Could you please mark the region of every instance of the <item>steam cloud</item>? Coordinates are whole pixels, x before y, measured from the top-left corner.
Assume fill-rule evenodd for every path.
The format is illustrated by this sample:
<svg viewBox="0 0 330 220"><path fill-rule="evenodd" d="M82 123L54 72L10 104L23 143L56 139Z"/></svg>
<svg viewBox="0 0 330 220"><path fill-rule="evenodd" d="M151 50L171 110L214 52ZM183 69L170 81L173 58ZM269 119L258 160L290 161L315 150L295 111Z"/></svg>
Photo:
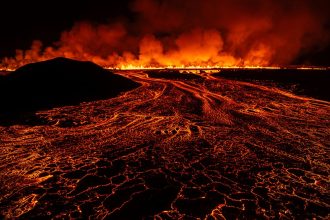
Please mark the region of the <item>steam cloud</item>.
<svg viewBox="0 0 330 220"><path fill-rule="evenodd" d="M236 0L134 0L130 8L138 15L134 23L122 22L111 24L93 25L87 22L77 23L71 30L63 32L60 40L50 47L44 47L40 41L33 42L30 50L24 51L18 50L15 58L6 58L2 60L2 66L15 68L24 64L60 56L82 60L90 60L104 66L114 67L131 66L205 66L209 65L232 66L237 65L241 66L252 65L264 66L269 65L288 65L300 54L307 51L316 51L329 44L330 40L328 9L330 5L326 0L249 0L243 1Z"/></svg>

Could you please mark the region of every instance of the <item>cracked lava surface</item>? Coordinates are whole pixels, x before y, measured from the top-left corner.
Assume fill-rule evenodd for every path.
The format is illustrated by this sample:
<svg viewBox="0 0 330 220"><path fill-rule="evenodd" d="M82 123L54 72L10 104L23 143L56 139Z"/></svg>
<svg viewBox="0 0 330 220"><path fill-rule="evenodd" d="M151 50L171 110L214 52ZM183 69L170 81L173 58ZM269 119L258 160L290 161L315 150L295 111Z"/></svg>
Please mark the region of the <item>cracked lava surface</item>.
<svg viewBox="0 0 330 220"><path fill-rule="evenodd" d="M68 106L37 112L38 117L45 122L37 126L19 125L0 128L0 217L29 219L38 217L43 218L141 219L253 219L330 218L329 146L330 142L330 102L296 96L279 89L207 75L184 79L167 79L159 77L150 77L142 71L122 72L118 73L141 83L141 87L111 99L85 103L78 106Z"/></svg>

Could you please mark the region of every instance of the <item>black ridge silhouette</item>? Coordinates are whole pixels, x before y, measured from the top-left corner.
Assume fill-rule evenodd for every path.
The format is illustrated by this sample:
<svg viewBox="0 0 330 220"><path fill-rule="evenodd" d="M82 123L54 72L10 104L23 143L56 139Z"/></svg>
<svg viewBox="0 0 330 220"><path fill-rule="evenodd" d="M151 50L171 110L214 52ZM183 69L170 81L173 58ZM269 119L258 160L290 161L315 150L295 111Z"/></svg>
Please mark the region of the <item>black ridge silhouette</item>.
<svg viewBox="0 0 330 220"><path fill-rule="evenodd" d="M105 99L117 96L120 92L124 92L138 87L140 84L119 75L114 74L91 62L85 62L62 58L56 58L51 60L30 64L22 67L7 76L0 78L0 95L1 105L0 114L13 115L24 112L33 112L42 109L47 109L58 106L79 104L79 102Z"/></svg>

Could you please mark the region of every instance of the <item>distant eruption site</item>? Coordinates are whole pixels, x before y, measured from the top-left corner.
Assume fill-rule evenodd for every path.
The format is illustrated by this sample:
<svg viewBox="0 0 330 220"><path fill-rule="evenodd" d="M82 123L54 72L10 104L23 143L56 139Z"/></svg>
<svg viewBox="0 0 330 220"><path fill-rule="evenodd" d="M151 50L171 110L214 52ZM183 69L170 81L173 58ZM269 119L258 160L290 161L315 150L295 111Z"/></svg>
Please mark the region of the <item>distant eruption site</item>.
<svg viewBox="0 0 330 220"><path fill-rule="evenodd" d="M136 19L119 18L115 21L104 24L96 24L86 21L77 22L71 29L64 31L58 41L49 46L45 45L39 40L34 41L30 49L26 50L16 50L16 56L2 58L0 62L0 69L15 69L26 64L58 57L63 57L94 62L104 67L124 69L126 68L169 67L223 67L280 66L289 65L295 62L301 54L318 51L329 45L330 38L327 1L294 0L290 1L282 0L275 1L267 0L250 0L246 1L232 0L179 0L135 0L130 5L130 10Z"/></svg>

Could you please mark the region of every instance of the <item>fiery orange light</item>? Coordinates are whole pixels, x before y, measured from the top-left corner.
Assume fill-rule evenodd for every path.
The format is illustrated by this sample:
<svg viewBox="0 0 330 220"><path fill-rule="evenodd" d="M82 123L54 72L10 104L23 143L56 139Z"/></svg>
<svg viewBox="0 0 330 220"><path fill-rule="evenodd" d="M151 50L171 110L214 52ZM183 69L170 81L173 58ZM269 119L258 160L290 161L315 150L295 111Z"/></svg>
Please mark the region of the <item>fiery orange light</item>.
<svg viewBox="0 0 330 220"><path fill-rule="evenodd" d="M295 67L266 66L221 66L217 65L213 66L158 66L160 67L154 66L150 66L134 65L129 64L125 65L121 65L120 67L116 67L102 66L106 69L111 70L121 70L125 71L136 70L165 70L163 69L172 70L188 70L186 71L201 70L211 71L213 70L217 71L223 69L252 69L259 70L257 69L274 70L287 69L308 70L317 70L321 71L330 70L330 67L307 67L303 66L299 67L293 66ZM11 72L16 70L16 68L12 68L0 67L0 71L7 72Z"/></svg>

